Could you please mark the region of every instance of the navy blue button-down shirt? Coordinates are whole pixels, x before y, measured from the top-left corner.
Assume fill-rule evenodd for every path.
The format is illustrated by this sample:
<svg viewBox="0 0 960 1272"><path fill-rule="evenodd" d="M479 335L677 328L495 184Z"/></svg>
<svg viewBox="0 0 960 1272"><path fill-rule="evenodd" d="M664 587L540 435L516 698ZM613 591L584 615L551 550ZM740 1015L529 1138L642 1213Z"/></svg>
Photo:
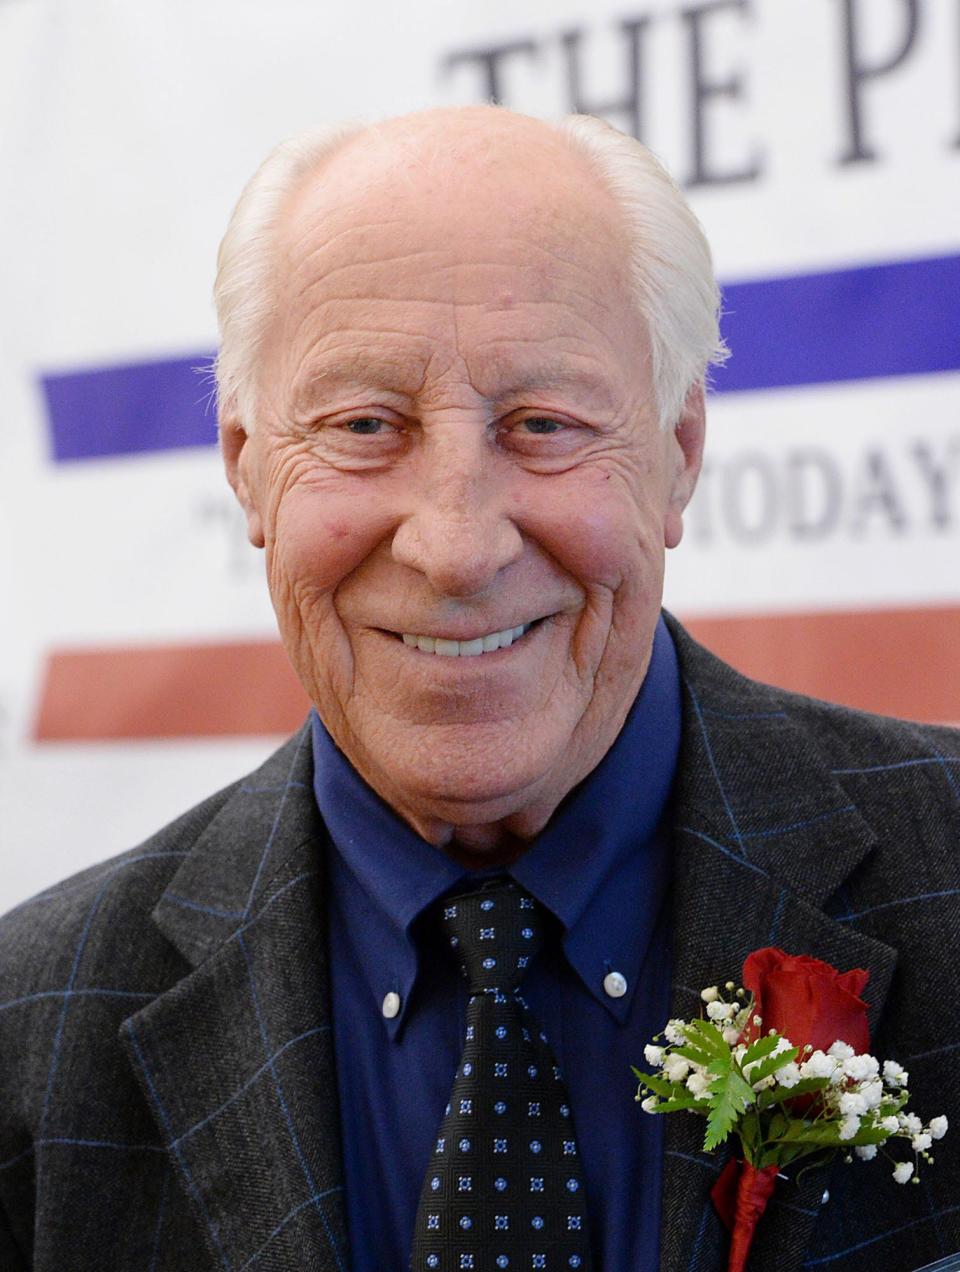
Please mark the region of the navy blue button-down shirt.
<svg viewBox="0 0 960 1272"><path fill-rule="evenodd" d="M352 1272L401 1272L407 1268L420 1189L462 1049L466 1001L465 982L424 911L449 890L471 886L490 874L510 874L555 916L557 938L541 952L524 979L523 994L546 1033L567 1081L585 1176L596 1267L604 1272L655 1272L658 1262L663 1119L644 1115L634 1100L636 1084L628 1066L641 1063L644 1045L663 1027L669 1011L669 841L665 817L679 746L681 713L678 669L672 641L661 619L657 628L650 668L619 736L597 768L570 794L522 856L509 869L470 872L413 832L361 779L314 716L315 795L334 847L329 856L329 919L334 1040L342 1125L344 1177ZM603 981L612 970L621 973L628 987L621 997L608 996ZM387 993L399 996L400 1010L389 1019L382 1012Z"/></svg>

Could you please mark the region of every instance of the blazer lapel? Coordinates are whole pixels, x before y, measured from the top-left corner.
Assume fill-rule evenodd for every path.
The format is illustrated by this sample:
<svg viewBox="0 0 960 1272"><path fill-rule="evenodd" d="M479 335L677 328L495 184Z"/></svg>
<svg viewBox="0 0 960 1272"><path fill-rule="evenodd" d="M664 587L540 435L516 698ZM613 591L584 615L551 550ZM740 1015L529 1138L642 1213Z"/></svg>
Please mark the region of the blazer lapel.
<svg viewBox="0 0 960 1272"><path fill-rule="evenodd" d="M771 944L824 959L842 970L858 966L870 970L871 1032L875 1030L896 963L894 950L830 918L821 907L873 849L875 836L813 748L805 731L792 723L776 691L743 678L697 645L671 620L684 683L684 725L675 804L673 906L674 939L672 1016L687 1019L700 1013L699 989L739 977L742 963L749 951ZM725 1268L728 1239L708 1196L723 1159L701 1153L703 1123L698 1117L667 1115L661 1235L661 1272L703 1272ZM780 1180L751 1252L751 1272L793 1272L800 1267L829 1173L814 1170L801 1185Z"/></svg>
<svg viewBox="0 0 960 1272"><path fill-rule="evenodd" d="M343 1211L336 1079L333 1059L323 911L322 848L324 833L313 800L308 726L249 779L239 785L198 839L153 912L153 919L193 968L183 980L125 1021L120 1036L186 1195L191 1198L215 1267L237 1270L263 1258L265 1267L308 1267L319 1272L345 1272L348 1264Z"/></svg>

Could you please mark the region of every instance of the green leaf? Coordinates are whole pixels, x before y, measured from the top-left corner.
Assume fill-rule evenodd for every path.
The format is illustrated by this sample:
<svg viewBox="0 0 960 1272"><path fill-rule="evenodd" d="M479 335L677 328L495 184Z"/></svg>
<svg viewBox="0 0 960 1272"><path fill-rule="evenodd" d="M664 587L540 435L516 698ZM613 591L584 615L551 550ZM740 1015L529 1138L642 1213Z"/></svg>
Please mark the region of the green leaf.
<svg viewBox="0 0 960 1272"><path fill-rule="evenodd" d="M794 1144L786 1145L781 1144L775 1148L765 1151L761 1158L760 1166L776 1165L782 1167L789 1166L805 1157L813 1156L814 1160L804 1169L810 1169L830 1159L833 1155L832 1150L815 1145Z"/></svg>
<svg viewBox="0 0 960 1272"><path fill-rule="evenodd" d="M882 1128L878 1127L870 1127L868 1128L861 1128L854 1137L841 1143L856 1146L872 1144L881 1144L889 1137L889 1133Z"/></svg>
<svg viewBox="0 0 960 1272"><path fill-rule="evenodd" d="M786 1128L789 1120L785 1112L779 1111L772 1116L766 1130L765 1140L771 1143L779 1139Z"/></svg>
<svg viewBox="0 0 960 1272"><path fill-rule="evenodd" d="M707 1071L716 1077L723 1077L735 1068L732 1054L728 1052L725 1056L717 1056L711 1059L710 1063L707 1067Z"/></svg>
<svg viewBox="0 0 960 1272"><path fill-rule="evenodd" d="M877 1131L861 1131L855 1136L842 1141L839 1136L840 1123L835 1121L826 1121L818 1124L814 1124L804 1133L796 1137L804 1143L816 1145L846 1149L863 1143L876 1142ZM880 1131L880 1139L885 1137Z"/></svg>
<svg viewBox="0 0 960 1272"><path fill-rule="evenodd" d="M677 1092L678 1084L671 1082L667 1079L657 1075L637 1073L639 1082L648 1089L662 1098L672 1098ZM684 1089L681 1084L680 1089Z"/></svg>
<svg viewBox="0 0 960 1272"><path fill-rule="evenodd" d="M672 1048L672 1053L680 1056L696 1064L706 1067L713 1057L711 1053L706 1052L688 1044L683 1046L676 1046Z"/></svg>
<svg viewBox="0 0 960 1272"><path fill-rule="evenodd" d="M875 1143L882 1143L887 1137L887 1132L876 1126L862 1127L852 1138L841 1140L839 1136L840 1122L836 1120L820 1120L813 1122L808 1122L798 1119L792 1119L780 1142L798 1142L809 1145L844 1149L857 1146Z"/></svg>
<svg viewBox="0 0 960 1272"><path fill-rule="evenodd" d="M799 1054L799 1048L793 1048L768 1057L751 1070L749 1077L750 1082L754 1084L775 1073L778 1069L795 1060Z"/></svg>
<svg viewBox="0 0 960 1272"><path fill-rule="evenodd" d="M726 1139L740 1115L751 1105L755 1097L751 1087L731 1063L724 1074L717 1077L709 1089L711 1109L708 1118L708 1125L704 1145L704 1151L710 1151Z"/></svg>
<svg viewBox="0 0 960 1272"><path fill-rule="evenodd" d="M759 1038L748 1047L741 1061L741 1066L761 1060L773 1052L780 1040L778 1035L767 1035Z"/></svg>
<svg viewBox="0 0 960 1272"><path fill-rule="evenodd" d="M669 1099L665 1101L658 1107L657 1112L665 1113L687 1109L697 1109L705 1114L707 1113L706 1101L699 1101L691 1096L683 1096Z"/></svg>
<svg viewBox="0 0 960 1272"><path fill-rule="evenodd" d="M758 1108L762 1111L775 1104L783 1102L795 1097L824 1090L829 1084L829 1078L809 1078L802 1079L792 1087L778 1085L760 1093L757 1100Z"/></svg>
<svg viewBox="0 0 960 1272"><path fill-rule="evenodd" d="M710 1020L694 1020L682 1026L688 1039L694 1046L701 1048L714 1056L719 1057L730 1054L730 1048L715 1025Z"/></svg>
<svg viewBox="0 0 960 1272"><path fill-rule="evenodd" d="M761 1142L757 1120L752 1117L745 1117L740 1121L737 1132L741 1140L744 1155L748 1161L753 1162L760 1147Z"/></svg>

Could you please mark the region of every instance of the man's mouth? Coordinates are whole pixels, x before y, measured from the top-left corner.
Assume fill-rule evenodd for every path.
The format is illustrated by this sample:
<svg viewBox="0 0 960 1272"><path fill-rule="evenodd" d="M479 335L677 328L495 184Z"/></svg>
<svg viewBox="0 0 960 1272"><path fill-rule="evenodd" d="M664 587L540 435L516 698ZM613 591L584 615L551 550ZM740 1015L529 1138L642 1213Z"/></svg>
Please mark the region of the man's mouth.
<svg viewBox="0 0 960 1272"><path fill-rule="evenodd" d="M520 625L493 632L468 640L459 640L409 633L402 633L402 640L407 646L414 647L423 652L450 657L469 657L491 652L508 647L525 635L540 619Z"/></svg>

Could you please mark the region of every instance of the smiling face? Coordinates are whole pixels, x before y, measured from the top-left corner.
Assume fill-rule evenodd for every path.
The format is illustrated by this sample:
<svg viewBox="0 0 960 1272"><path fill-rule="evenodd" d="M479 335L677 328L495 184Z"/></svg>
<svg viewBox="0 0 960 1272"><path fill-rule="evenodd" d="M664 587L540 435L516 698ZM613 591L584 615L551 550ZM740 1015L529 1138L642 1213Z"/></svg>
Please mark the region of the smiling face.
<svg viewBox="0 0 960 1272"><path fill-rule="evenodd" d="M303 186L286 210L280 231L276 317L263 351L257 423L249 437L235 420L221 421L227 470L247 513L251 540L266 548L269 586L286 650L329 731L360 774L425 838L494 845L503 829L526 838L540 830L561 798L597 764L614 739L645 675L661 598L664 548L680 541L681 514L695 482L702 438L702 394L692 392L677 434L657 429L645 328L626 288L627 243L619 210L585 162L549 128L529 119L429 120L388 148L390 130L349 143Z"/></svg>

